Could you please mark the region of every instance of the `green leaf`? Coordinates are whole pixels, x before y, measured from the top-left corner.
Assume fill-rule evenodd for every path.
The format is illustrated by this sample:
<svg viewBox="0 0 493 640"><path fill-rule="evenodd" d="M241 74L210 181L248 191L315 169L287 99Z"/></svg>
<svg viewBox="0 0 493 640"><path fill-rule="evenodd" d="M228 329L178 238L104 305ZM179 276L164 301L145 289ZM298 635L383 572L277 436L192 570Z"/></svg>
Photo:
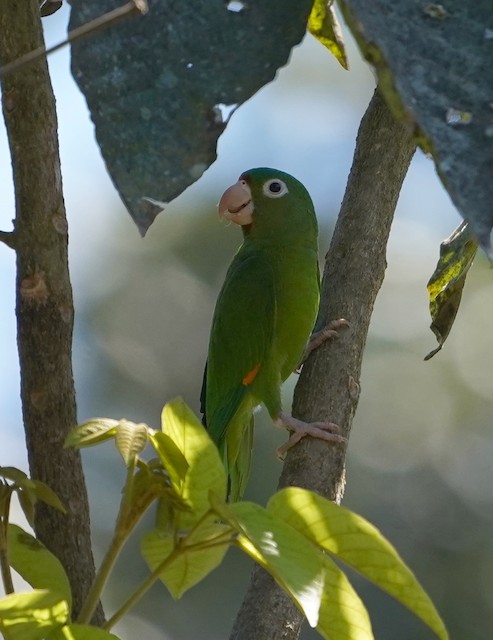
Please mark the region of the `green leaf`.
<svg viewBox="0 0 493 640"><path fill-rule="evenodd" d="M323 555L322 560L324 587L320 606L317 630L325 640L374 640L371 624L367 609L353 588L347 577L327 555Z"/></svg>
<svg viewBox="0 0 493 640"><path fill-rule="evenodd" d="M272 575L275 579L289 594L305 615L311 626L319 626L325 637L329 638L327 625L340 618L339 628L344 634L336 637L341 640L368 640L372 638L371 629L366 611L359 598L342 572L316 547L304 536L282 520L274 517L265 509L252 503L242 502L230 504L214 504L214 510L238 532L237 544Z"/></svg>
<svg viewBox="0 0 493 640"><path fill-rule="evenodd" d="M408 608L432 629L439 638L446 640L448 635L442 620L429 597L394 548L373 525L360 516L309 491L294 487L289 487L278 492L270 499L267 508L272 516L281 519L314 543L346 563L384 590Z"/></svg>
<svg viewBox="0 0 493 640"><path fill-rule="evenodd" d="M119 421L107 418L94 418L79 425L72 430L68 435L64 444L65 447L72 447L81 448L95 445L115 437L116 431Z"/></svg>
<svg viewBox="0 0 493 640"><path fill-rule="evenodd" d="M62 599L59 594L46 590L37 590L28 593L12 594L0 600L0 630L7 640L43 640L49 632L66 623L69 616L69 608L67 602Z"/></svg>
<svg viewBox="0 0 493 640"><path fill-rule="evenodd" d="M36 589L46 589L56 593L71 606L71 591L69 581L61 562L43 545L33 536L14 524L8 524L8 557L10 566L29 584Z"/></svg>
<svg viewBox="0 0 493 640"><path fill-rule="evenodd" d="M177 514L177 528L186 529L193 525L210 508L209 495L210 491L223 498L226 494L226 474L217 449L202 424L180 397L165 405L162 414L162 431L172 439L186 460L189 467L182 483L178 490L181 497L191 507L191 511Z"/></svg>
<svg viewBox="0 0 493 640"><path fill-rule="evenodd" d="M154 459L147 463L139 459L137 463L138 470L133 477L132 487L130 495L130 508L127 513L126 518L126 526L130 530L154 501L158 500L160 505L165 505L173 515L176 509L183 511L188 509L188 505L185 504L176 490L171 486L168 474L158 459Z"/></svg>
<svg viewBox="0 0 493 640"><path fill-rule="evenodd" d="M125 420L121 420L116 428L115 443L127 467L135 461L136 456L144 450L148 440L148 427L143 423L136 423Z"/></svg>
<svg viewBox="0 0 493 640"><path fill-rule="evenodd" d="M324 46L332 53L344 69L348 70L348 64L341 30L332 1L324 0L315 0L308 20L308 31Z"/></svg>
<svg viewBox="0 0 493 640"><path fill-rule="evenodd" d="M13 467L0 467L0 475L14 482L14 487L19 493L19 490L29 494L29 498L33 504L37 499L65 513L65 509L55 492L44 483L38 480L32 480L22 471Z"/></svg>
<svg viewBox="0 0 493 640"><path fill-rule="evenodd" d="M453 233L450 237L440 244L440 257L436 268L427 285L429 297L430 312L432 320L430 327L437 339L439 345L426 356L424 360L428 360L441 350L445 341L449 334L458 311L467 274L476 254L478 245L471 233L468 224L463 222Z"/></svg>
<svg viewBox="0 0 493 640"><path fill-rule="evenodd" d="M171 438L165 433L161 432L151 431L149 437L161 461L169 475L172 483L177 490L181 486L189 467L188 462L179 448Z"/></svg>
<svg viewBox="0 0 493 640"><path fill-rule="evenodd" d="M6 467L0 466L0 476L15 483L18 486L22 484L28 477L26 473L14 467L9 467L11 466Z"/></svg>
<svg viewBox="0 0 493 640"><path fill-rule="evenodd" d="M220 564L229 546L230 538L226 535L230 528L218 522L215 514L210 515L184 540L178 549L176 549L175 538L171 536L166 536L158 529L150 531L144 535L141 541L141 551L150 568L154 571L176 550L174 557L159 576L175 599L179 598L189 589L200 581ZM207 548L208 544L222 541L224 537L224 544Z"/></svg>
<svg viewBox="0 0 493 640"><path fill-rule="evenodd" d="M18 497L21 508L24 514L29 525L34 528L35 502L35 498L32 492L24 490L20 488L16 491Z"/></svg>
<svg viewBox="0 0 493 640"><path fill-rule="evenodd" d="M46 640L120 640L117 636L107 631L90 625L80 624L69 624L71 625L66 625L50 633L46 638Z"/></svg>
<svg viewBox="0 0 493 640"><path fill-rule="evenodd" d="M45 503L63 513L66 513L66 509L54 491L48 486L44 483L38 480L30 480L31 485L29 490L35 497L38 500Z"/></svg>

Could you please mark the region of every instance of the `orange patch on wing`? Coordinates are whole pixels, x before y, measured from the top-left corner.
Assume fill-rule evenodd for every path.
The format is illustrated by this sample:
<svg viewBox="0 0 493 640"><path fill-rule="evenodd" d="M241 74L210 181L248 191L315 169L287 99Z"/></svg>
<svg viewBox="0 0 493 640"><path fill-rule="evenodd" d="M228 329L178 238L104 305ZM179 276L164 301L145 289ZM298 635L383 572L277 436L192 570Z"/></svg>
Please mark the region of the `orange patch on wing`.
<svg viewBox="0 0 493 640"><path fill-rule="evenodd" d="M247 386L247 385L251 384L257 375L260 369L260 363L258 363L243 379L242 381L243 385Z"/></svg>

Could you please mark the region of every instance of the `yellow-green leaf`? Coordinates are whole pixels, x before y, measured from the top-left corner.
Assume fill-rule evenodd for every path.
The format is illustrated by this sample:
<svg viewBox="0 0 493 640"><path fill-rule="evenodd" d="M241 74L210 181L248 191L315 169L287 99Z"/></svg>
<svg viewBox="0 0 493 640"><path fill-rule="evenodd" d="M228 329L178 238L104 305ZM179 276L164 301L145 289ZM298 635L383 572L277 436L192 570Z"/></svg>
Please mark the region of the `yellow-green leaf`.
<svg viewBox="0 0 493 640"><path fill-rule="evenodd" d="M24 514L29 525L34 528L35 502L35 498L32 492L19 488L16 492L22 510Z"/></svg>
<svg viewBox="0 0 493 640"><path fill-rule="evenodd" d="M191 511L177 514L176 526L181 529L186 529L191 526L210 508L209 497L210 492L220 496L226 496L226 474L217 449L202 424L180 397L165 405L162 414L162 431L171 438L183 455L189 467L178 491L182 499L191 506Z"/></svg>
<svg viewBox="0 0 493 640"><path fill-rule="evenodd" d="M333 503L312 492L297 487L289 487L278 492L270 500L267 507L270 514L284 521L312 542L335 556L359 572L407 607L430 627L440 639L446 640L448 635L443 622L431 600L394 548L373 525L357 514Z"/></svg>
<svg viewBox="0 0 493 640"><path fill-rule="evenodd" d="M0 476L15 483L19 487L28 477L26 473L14 467L7 466L9 467L0 466Z"/></svg>
<svg viewBox="0 0 493 640"><path fill-rule="evenodd" d="M268 511L253 503L242 502L230 504L214 504L214 510L238 532L237 544L269 572L288 593L307 618L311 626L318 626L325 638L329 638L328 627L336 618L340 618L339 628L345 635L333 636L341 640L370 640L372 636L367 615L359 598L343 574L323 553L305 537L281 519L273 517Z"/></svg>
<svg viewBox="0 0 493 640"><path fill-rule="evenodd" d="M91 625L79 624L68 624L50 633L46 638L46 640L120 640L117 636L109 632Z"/></svg>
<svg viewBox="0 0 493 640"><path fill-rule="evenodd" d="M137 460L137 471L133 477L129 501L130 507L126 514L125 524L128 529L132 529L146 511L156 501L161 509L166 508L169 512L171 520L176 510L187 510L188 506L183 501L177 491L171 486L169 477L160 460L156 458L148 463L140 459Z"/></svg>
<svg viewBox="0 0 493 640"><path fill-rule="evenodd" d="M44 483L38 480L31 480L30 483L31 483L30 492L34 495L36 499L62 512L62 513L66 513L66 509L54 491L48 486Z"/></svg>
<svg viewBox="0 0 493 640"><path fill-rule="evenodd" d="M445 341L449 334L458 311L467 274L476 254L478 245L471 233L467 224L463 222L453 233L450 237L443 241L440 246L440 256L436 268L427 285L429 297L430 314L432 319L430 327L439 342L438 347L431 351L424 359L428 360L441 350Z"/></svg>
<svg viewBox="0 0 493 640"><path fill-rule="evenodd" d="M67 602L62 599L59 594L46 590L36 590L28 593L12 594L0 600L0 629L6 640L44 640L49 632L63 625L68 621L69 609Z"/></svg>
<svg viewBox="0 0 493 640"><path fill-rule="evenodd" d="M129 466L135 459L138 454L142 452L146 445L148 440L148 427L143 423L136 423L126 420L121 420L116 428L115 443L126 465Z"/></svg>
<svg viewBox="0 0 493 640"><path fill-rule="evenodd" d="M116 427L120 424L118 420L106 418L94 418L79 425L73 429L68 435L63 446L81 448L96 445L115 436L116 432Z"/></svg>
<svg viewBox="0 0 493 640"><path fill-rule="evenodd" d="M229 546L230 538L227 534L230 529L221 523L217 522L217 516L211 514L187 537L176 551L172 559L161 572L159 576L175 599L179 598L189 589L200 581L220 564ZM145 534L141 541L141 552L152 571L156 570L170 555L175 549L175 536L166 536L160 530L156 529ZM225 542L223 544L206 548L208 544Z"/></svg>
<svg viewBox="0 0 493 640"><path fill-rule="evenodd" d="M332 53L344 69L348 70L348 65L341 29L333 5L333 1L323 0L315 0L308 20L308 30L314 37Z"/></svg>
<svg viewBox="0 0 493 640"><path fill-rule="evenodd" d="M71 591L69 581L61 562L43 545L34 537L15 524L8 524L8 559L11 566L26 582L36 589L46 589L56 593L71 606Z"/></svg>
<svg viewBox="0 0 493 640"><path fill-rule="evenodd" d="M167 433L151 431L149 437L161 461L169 475L171 481L174 487L178 489L181 485L185 477L189 467L187 461L177 445Z"/></svg>
<svg viewBox="0 0 493 640"><path fill-rule="evenodd" d="M327 555L323 555L324 587L320 609L317 630L324 639L331 640L374 640L370 619L366 608L345 575Z"/></svg>

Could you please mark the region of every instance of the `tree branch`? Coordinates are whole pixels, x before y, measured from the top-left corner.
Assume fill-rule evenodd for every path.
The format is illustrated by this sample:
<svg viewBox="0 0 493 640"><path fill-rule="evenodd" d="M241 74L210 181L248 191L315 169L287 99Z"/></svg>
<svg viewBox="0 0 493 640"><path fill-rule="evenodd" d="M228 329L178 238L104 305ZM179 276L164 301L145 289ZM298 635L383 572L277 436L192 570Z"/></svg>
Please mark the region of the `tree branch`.
<svg viewBox="0 0 493 640"><path fill-rule="evenodd" d="M415 147L411 132L393 117L377 90L360 125L353 163L340 213L325 264L319 320L319 327L337 318L347 318L350 328L342 332L339 338L323 345L308 358L295 390L293 414L305 420L324 420L338 423L348 437L359 398L359 382L362 358L375 298L382 283L386 266L386 247L397 199ZM263 569L255 565L250 585L237 617L230 640L294 640L299 637L303 617L290 598ZM343 447L330 445L319 440L305 438L288 453L279 483L280 487L292 485L305 487L338 502L342 499L345 481L345 451Z"/></svg>
<svg viewBox="0 0 493 640"><path fill-rule="evenodd" d="M10 73L2 82L2 103L12 159L16 206L15 231L17 262L16 305L18 344L21 374L21 397L31 476L49 485L58 495L67 509L66 515L40 503L36 508L35 523L36 535L62 562L68 574L72 589L75 616L94 577L94 566L91 549L88 504L79 451L63 449L66 434L77 422L71 359L71 348L73 324L73 301L68 269L68 243L67 224L62 191L55 105L46 59L42 57L26 68ZM5 65L43 44L38 0L15 2L0 0L0 64ZM102 610L95 619L102 623Z"/></svg>
<svg viewBox="0 0 493 640"><path fill-rule="evenodd" d="M2 242L7 246L12 249L15 249L15 233L11 232L0 231L0 242Z"/></svg>

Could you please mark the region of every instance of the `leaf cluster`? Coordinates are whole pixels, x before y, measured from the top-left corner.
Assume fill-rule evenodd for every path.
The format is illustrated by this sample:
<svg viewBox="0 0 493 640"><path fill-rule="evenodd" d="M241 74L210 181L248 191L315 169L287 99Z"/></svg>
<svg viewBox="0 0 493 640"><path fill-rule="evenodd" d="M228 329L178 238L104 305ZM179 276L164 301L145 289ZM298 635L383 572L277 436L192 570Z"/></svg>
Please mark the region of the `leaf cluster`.
<svg viewBox="0 0 493 640"><path fill-rule="evenodd" d="M7 522L6 556L9 565L33 587L32 593L11 593L0 602L0 630L8 640L81 638L96 640L115 638L109 631L157 580L162 581L174 598L179 598L218 566L231 546L239 548L261 565L289 593L312 627L316 627L322 637L334 640L371 640L373 636L368 612L343 571L333 560L339 560L379 586L415 613L443 640L449 636L430 599L390 543L368 522L356 514L304 489L292 487L281 490L272 497L265 508L250 502L227 503L226 498L227 478L219 453L202 424L180 398L163 407L161 430L156 430L142 423L102 418L93 419L75 428L67 438L66 446L86 447L113 440L128 471L113 536L82 611L74 622L71 618L71 598L69 582L59 561L32 536L17 526ZM141 539L141 552L151 571L100 629L88 624L123 545L150 505L156 505L155 525ZM62 508L52 493L32 482L20 471L3 468L4 485L19 492L22 487L57 508ZM146 461L142 456L149 444L155 456Z"/></svg>

